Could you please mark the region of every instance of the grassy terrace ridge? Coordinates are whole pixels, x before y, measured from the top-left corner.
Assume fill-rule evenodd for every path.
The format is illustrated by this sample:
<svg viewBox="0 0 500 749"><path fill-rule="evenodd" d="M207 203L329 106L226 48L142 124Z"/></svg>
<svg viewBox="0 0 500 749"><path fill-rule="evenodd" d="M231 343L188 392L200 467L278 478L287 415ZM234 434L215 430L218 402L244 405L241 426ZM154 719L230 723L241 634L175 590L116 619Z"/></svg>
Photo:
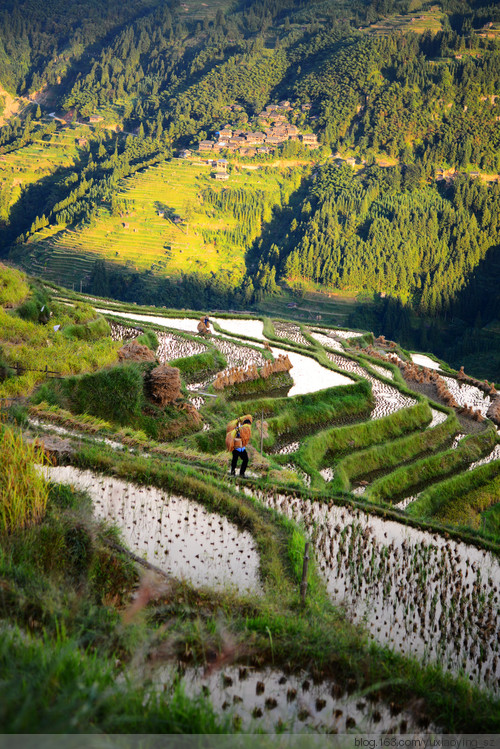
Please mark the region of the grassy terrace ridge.
<svg viewBox="0 0 500 749"><path fill-rule="evenodd" d="M147 400L148 363L115 364L119 342L111 342L109 320L143 329L142 342L156 350L155 334L169 328L112 314L118 312L199 319L200 313L112 303L32 281L7 268L0 277L1 311L13 335L23 335L48 356L57 351L57 339L43 348L54 317L62 326L60 340L80 353L110 349L114 361L84 359L79 370L70 359L68 376L33 386L8 372L0 387L23 388L30 401L13 405L5 413L19 470L40 500L34 512L18 503L22 492L12 492L13 517L0 532L0 617L6 626L0 653L0 683L15 677L17 688L0 692L0 717L6 731L69 729L64 707L71 699L77 730L136 731L232 731L240 729L202 699L189 700L175 684L168 688L168 701L151 696L142 676L134 682L122 678L137 662L141 667L166 652L185 666L224 662L228 647L236 664L257 668L269 665L335 680L340 689L368 694L404 709L416 705L423 727L431 722L450 733L500 730L500 699L469 681L469 673L453 674L370 640L364 625L351 623L347 611L334 605L318 563L319 553L312 552L305 603L301 602L300 587L305 541L315 541L315 531L258 498L309 500L324 509L345 508L346 512L392 522L446 541L460 540L500 559L500 537L495 529L500 460L467 472L468 464L490 453L498 440L490 423L479 425L452 450L445 450L463 426L454 412L409 389L396 366L370 355L366 345L378 346L370 333L343 344L345 365L356 364L391 393L413 398L415 404L371 421L375 390L367 379L332 363L321 345L310 334L316 325L300 323L295 331L305 339L280 338L273 327L287 321L263 317L263 331L274 346L305 357L326 368L348 374L353 383L293 397L275 397L265 390L248 396L233 389L216 393L199 406L200 421L178 410L190 394L184 385L227 366L227 360L214 345L218 340L270 355L252 338L228 333L211 341L172 328L175 341L203 341L205 352L181 357L172 354L169 363L179 368L183 384L180 403L159 409ZM152 592L125 544L119 528L95 519L89 497L61 484L34 485L28 469L34 457L22 461L23 445L17 430L44 444L53 464L72 466L195 501L252 534L259 555L261 594L212 590L174 579ZM223 452L226 423L243 412L256 414L249 450L251 475L228 482L228 454ZM399 491L411 487L427 466L433 483L406 512L390 504ZM28 723L20 707L28 699L39 706L37 722ZM363 498L350 493L352 483L366 476L370 482ZM18 343L2 341L2 356L11 362ZM430 429L431 407L445 413L443 422ZM278 455L277 448L294 440L300 443L296 452ZM266 423L262 457L257 419L263 414ZM319 472L333 465L335 480L326 482ZM43 315L44 306L54 313L47 324ZM54 680L57 668L64 670L65 680ZM104 317L96 315L94 307L107 310ZM371 367L387 367L387 377Z"/></svg>

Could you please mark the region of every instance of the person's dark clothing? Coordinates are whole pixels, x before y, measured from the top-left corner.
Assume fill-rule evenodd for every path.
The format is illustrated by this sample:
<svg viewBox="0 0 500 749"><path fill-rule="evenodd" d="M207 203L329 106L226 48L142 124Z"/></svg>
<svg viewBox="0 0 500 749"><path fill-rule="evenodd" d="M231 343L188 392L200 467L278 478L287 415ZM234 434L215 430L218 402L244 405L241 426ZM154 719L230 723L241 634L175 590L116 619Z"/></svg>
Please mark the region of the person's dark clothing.
<svg viewBox="0 0 500 749"><path fill-rule="evenodd" d="M235 471L237 466L238 458L242 457L241 458L242 462L240 468L240 476L244 477L245 473L248 463L248 456L247 452L245 448L236 448L232 451L231 474L235 476Z"/></svg>

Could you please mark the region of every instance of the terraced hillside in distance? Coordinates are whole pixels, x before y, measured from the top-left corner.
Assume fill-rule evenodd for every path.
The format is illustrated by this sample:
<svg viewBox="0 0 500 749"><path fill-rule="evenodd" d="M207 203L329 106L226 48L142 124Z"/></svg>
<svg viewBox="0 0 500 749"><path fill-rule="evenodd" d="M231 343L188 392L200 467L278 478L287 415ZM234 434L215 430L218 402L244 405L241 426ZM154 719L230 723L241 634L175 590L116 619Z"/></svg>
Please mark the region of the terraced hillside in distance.
<svg viewBox="0 0 500 749"><path fill-rule="evenodd" d="M115 527L105 553L124 556L145 576L134 584L110 581L102 570L96 579L106 590L100 605L122 612L125 622L143 612L150 633L133 667L137 683L174 694L179 678L188 699L207 698L230 730L388 731L449 730L497 730L500 723L500 512L500 397L492 383L477 381L426 354L405 351L395 343L367 332L275 319L219 314L210 318L208 334L199 334L200 314L109 302L46 286L53 304L72 310L83 301L109 322L109 336L121 350L115 365L62 379L48 379L32 391L24 403L3 404L10 421L20 423L25 440L35 440L51 458L41 470L52 492L70 492L86 497L88 517L74 539L93 523L91 548L96 550L104 528ZM253 419L246 477L230 476L230 455L225 449L226 423L249 413ZM23 622L20 585L8 606ZM301 584L306 543L310 551L306 590ZM7 365L15 367L15 349L3 346ZM60 521L67 530L77 517L71 514ZM52 509L40 527L55 523ZM72 543L73 531L66 530L65 545ZM75 626L67 613L69 637Z"/></svg>
<svg viewBox="0 0 500 749"><path fill-rule="evenodd" d="M83 279L86 287L96 260L105 260L111 269L115 265L125 269L162 276L199 273L206 275L223 271L230 272L238 284L245 271L245 254L250 244L261 231L262 222L269 219L271 208L279 204L285 183L290 182L289 170L278 169L251 171L233 169L227 182L221 183L214 180L215 169L203 161L194 162L172 159L122 180L113 202L113 209L100 207L90 225L74 227L61 225L46 227L18 248L21 264L28 272L40 274L56 282L70 285Z"/></svg>

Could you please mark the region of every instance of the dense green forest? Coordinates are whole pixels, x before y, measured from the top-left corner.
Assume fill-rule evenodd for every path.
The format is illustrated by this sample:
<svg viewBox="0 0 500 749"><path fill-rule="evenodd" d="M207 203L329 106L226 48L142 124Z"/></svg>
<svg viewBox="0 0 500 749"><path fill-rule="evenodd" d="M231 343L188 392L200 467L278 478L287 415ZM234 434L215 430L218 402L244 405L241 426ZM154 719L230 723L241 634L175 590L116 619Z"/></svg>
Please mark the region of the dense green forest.
<svg viewBox="0 0 500 749"><path fill-rule="evenodd" d="M27 240L45 227L76 226L96 220L100 205L116 211L113 198L119 182L169 157L180 147L193 146L225 125L249 130L255 127L253 119L268 103L287 99L293 102L293 121L303 130L316 132L323 147L300 157L317 164L281 205L261 205L255 191L228 192L224 201L234 204L234 218L245 217L233 238L247 244L248 280L236 289L229 275L217 279L196 273L178 278L143 279L135 274L99 265L89 284L127 300L148 297L174 304L245 307L298 281L316 286L375 295L378 323L410 345L430 345L444 355L450 336L472 354L482 337L478 332L498 317L498 295L488 279L497 276L499 185L469 180L470 171L488 173L492 179L500 172L500 76L499 7L493 3L446 0L438 6L416 0L371 0L311 2L296 0L245 0L241 2L180 4L177 0L89 3L52 1L8 0L0 14L0 83L11 96L34 96L0 129L0 154L21 154L30 143L50 141L55 132L95 115L114 130L96 127L72 167L61 167L42 179L17 187L18 176L6 167L0 172L0 255L21 258ZM395 331L386 309L388 301L402 308ZM353 171L333 159L338 151L357 160ZM64 125L48 117L51 109L68 118ZM285 144L280 154L292 158L294 149ZM366 319L367 310L359 310L353 320ZM437 172L445 173L448 179L436 184ZM256 224L262 225L262 236L255 239Z"/></svg>

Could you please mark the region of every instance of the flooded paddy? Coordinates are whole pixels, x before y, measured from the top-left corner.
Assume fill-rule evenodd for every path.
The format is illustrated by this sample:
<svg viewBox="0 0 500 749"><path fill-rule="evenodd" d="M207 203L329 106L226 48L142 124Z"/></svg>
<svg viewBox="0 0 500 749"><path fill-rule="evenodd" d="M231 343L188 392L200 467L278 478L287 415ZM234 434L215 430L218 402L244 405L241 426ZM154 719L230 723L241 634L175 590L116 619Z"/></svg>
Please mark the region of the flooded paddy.
<svg viewBox="0 0 500 749"><path fill-rule="evenodd" d="M259 557L252 535L247 531L241 531L225 517L208 511L201 505L189 499L169 494L154 487L144 487L106 476L68 466L43 468L46 477L53 482L70 484L80 490L88 492L92 499L95 517L113 524L120 528L125 544L135 553L173 577L188 580L193 586L206 586L217 589L235 587L241 592L260 592Z"/></svg>
<svg viewBox="0 0 500 749"><path fill-rule="evenodd" d="M156 355L160 363L164 364L172 360L191 356L203 353L207 351L207 347L202 343L195 341L191 341L171 333L160 332L156 334L159 342L159 346L156 352Z"/></svg>
<svg viewBox="0 0 500 749"><path fill-rule="evenodd" d="M480 466L491 462L496 460L500 460L500 446L498 443L488 455L474 462L469 465L468 470L472 470Z"/></svg>
<svg viewBox="0 0 500 749"><path fill-rule="evenodd" d="M332 333L339 338L346 339L361 337L365 334L355 331L347 330L335 329Z"/></svg>
<svg viewBox="0 0 500 749"><path fill-rule="evenodd" d="M491 397L475 386L465 383L461 383L455 379L447 376L442 376L449 390L457 402L460 407L468 406L475 410L479 410L484 418L491 404Z"/></svg>
<svg viewBox="0 0 500 749"><path fill-rule="evenodd" d="M343 356L326 352L327 356L338 368L351 373L359 375L370 382L372 386L372 391L375 401L375 406L370 415L371 420L381 418L404 408L408 408L417 404L416 400L404 395L395 387L381 381L372 375L364 368L356 362Z"/></svg>
<svg viewBox="0 0 500 749"><path fill-rule="evenodd" d="M209 698L217 712L226 712L233 717L234 724L251 733L255 730L262 730L267 732L284 731L291 733L307 732L334 733L362 732L369 733L416 732L425 726L426 730L436 730L426 721L418 720L408 711L386 703L346 692L339 684L329 679L315 681L308 673L290 674L276 668L255 669L251 667L239 665L228 666L222 671L204 672L201 668L188 667L177 672L170 665L154 669L149 675L155 687L167 692L169 686L179 678L187 695L194 697L202 694Z"/></svg>
<svg viewBox="0 0 500 749"><path fill-rule="evenodd" d="M303 335L299 325L296 324L273 321L273 326L275 335L288 341L300 345L309 347L311 344Z"/></svg>
<svg viewBox="0 0 500 749"><path fill-rule="evenodd" d="M329 335L325 335L314 331L310 331L310 335L324 347L329 348L333 350L344 351L342 343Z"/></svg>
<svg viewBox="0 0 500 749"><path fill-rule="evenodd" d="M352 621L365 623L373 639L402 653L418 657L425 662L438 661L445 669L457 673L464 671L470 680L498 691L500 686L500 562L492 554L467 544L376 517L360 511L280 494L255 491L255 496L268 506L303 524L313 540L318 565L326 580L328 592L335 603L344 606Z"/></svg>
<svg viewBox="0 0 500 749"><path fill-rule="evenodd" d="M110 320L111 337L113 341L127 341L135 338L142 334L142 329L136 328L111 321Z"/></svg>
<svg viewBox="0 0 500 749"><path fill-rule="evenodd" d="M380 376L393 380L394 378L394 374L392 371L385 367L373 364L370 364L371 369L377 373Z"/></svg>
<svg viewBox="0 0 500 749"><path fill-rule="evenodd" d="M101 313L133 320L151 323L162 327L166 327L188 332L194 334L198 333L199 318L171 318L158 315L129 312L121 312L99 308L95 308L97 312ZM214 321L223 329L235 335L242 335L262 340L264 340L263 329L263 324L260 320L212 318L209 314L209 319ZM211 331L215 336L220 335L211 328Z"/></svg>
<svg viewBox="0 0 500 749"><path fill-rule="evenodd" d="M165 327L177 329L196 334L199 318L168 318L163 316L148 314L139 314L131 312L120 312L113 310L105 309L96 307L95 310L100 313L142 322L146 322Z"/></svg>
<svg viewBox="0 0 500 749"><path fill-rule="evenodd" d="M242 335L261 340L266 340L263 331L263 323L261 320L239 319L228 319L213 317L209 318L218 325L219 325L222 330L237 335Z"/></svg>
<svg viewBox="0 0 500 749"><path fill-rule="evenodd" d="M422 354L411 354L411 358L413 362L421 366L426 367L430 369L439 370L440 368L440 364L429 357Z"/></svg>
<svg viewBox="0 0 500 749"><path fill-rule="evenodd" d="M353 384L353 380L334 371L327 369L321 365L313 358L291 351L282 350L273 346L271 350L275 359L281 354L288 356L293 368L290 373L294 383L288 394L290 396L310 393L336 386Z"/></svg>
<svg viewBox="0 0 500 749"><path fill-rule="evenodd" d="M247 366L253 364L259 367L263 365L266 361L262 353L248 346L231 341L225 338L212 338L211 342L225 357L229 367L240 366Z"/></svg>
<svg viewBox="0 0 500 749"><path fill-rule="evenodd" d="M430 423L427 428L431 428L436 426L442 423L447 420L447 414L444 412L436 410L438 409L431 408L432 415L432 419Z"/></svg>

